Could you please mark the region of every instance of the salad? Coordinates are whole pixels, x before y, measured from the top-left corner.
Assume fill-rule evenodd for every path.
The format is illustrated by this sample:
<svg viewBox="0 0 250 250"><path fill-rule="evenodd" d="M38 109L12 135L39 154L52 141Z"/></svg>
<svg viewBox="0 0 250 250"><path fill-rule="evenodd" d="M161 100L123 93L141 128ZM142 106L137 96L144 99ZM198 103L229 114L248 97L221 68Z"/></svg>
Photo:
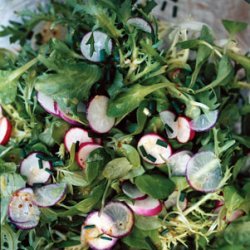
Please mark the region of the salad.
<svg viewBox="0 0 250 250"><path fill-rule="evenodd" d="M210 27L204 24L191 22L184 25L173 25L160 22L150 14L155 5L154 1L137 4L132 0L87 0L54 1L39 7L37 11L24 11L19 13L23 22L12 22L1 30L0 36L10 35L10 42L19 42L22 48L17 54L5 49L0 49L0 167L1 189L1 250L24 249L63 249L68 250L98 249L164 250L169 249L246 249L250 247L250 162L249 150L250 146L249 127L247 121L250 110L247 93L250 88L250 57L241 53L237 43L237 33L245 30L248 24L223 19L223 24L228 33L228 40L217 41Z"/></svg>

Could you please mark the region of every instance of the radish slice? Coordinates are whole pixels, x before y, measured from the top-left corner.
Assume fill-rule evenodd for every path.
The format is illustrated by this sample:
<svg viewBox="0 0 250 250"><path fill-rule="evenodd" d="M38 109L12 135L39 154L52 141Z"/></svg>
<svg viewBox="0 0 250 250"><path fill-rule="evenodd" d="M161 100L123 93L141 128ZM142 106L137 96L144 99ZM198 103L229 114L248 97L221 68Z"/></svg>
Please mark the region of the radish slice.
<svg viewBox="0 0 250 250"><path fill-rule="evenodd" d="M150 134L145 135L139 140L138 145L138 150L144 160L152 164L157 165L164 164L166 161L170 156L172 152L172 150L170 146L166 141L165 139L156 134Z"/></svg>
<svg viewBox="0 0 250 250"><path fill-rule="evenodd" d="M218 118L218 114L219 114L218 110L213 110L215 111L211 111L205 114L203 114L199 116L195 119L191 121L191 128L194 130L199 132L208 130L215 126L216 122Z"/></svg>
<svg viewBox="0 0 250 250"><path fill-rule="evenodd" d="M51 166L50 162L42 160L41 160L37 157L43 153L34 152L36 153L32 153L23 160L20 166L20 174L26 177L27 179L27 183L32 186L33 184L38 183L45 183L49 180L51 173L50 174Z"/></svg>
<svg viewBox="0 0 250 250"><path fill-rule="evenodd" d="M21 223L15 223L13 222L17 228L24 230L26 230L34 228L38 225L39 221L39 218L36 219L32 220L31 220L27 222Z"/></svg>
<svg viewBox="0 0 250 250"><path fill-rule="evenodd" d="M145 20L141 18L137 17L133 18L129 18L127 22L127 24L131 25L145 32L150 33L152 32L152 28L150 24Z"/></svg>
<svg viewBox="0 0 250 250"><path fill-rule="evenodd" d="M34 191L34 203L38 206L43 207L47 207L52 206L59 202L62 199L66 192L66 184L62 183L58 184L52 184L37 188Z"/></svg>
<svg viewBox="0 0 250 250"><path fill-rule="evenodd" d="M59 117L65 121L72 125L79 126L82 124L72 118L67 114L60 109L59 104L58 106L57 104L58 108Z"/></svg>
<svg viewBox="0 0 250 250"><path fill-rule="evenodd" d="M177 120L177 140L181 143L185 143L194 138L194 133L192 131L190 122L188 118L180 116Z"/></svg>
<svg viewBox="0 0 250 250"><path fill-rule="evenodd" d="M56 116L59 116L59 112L57 104L52 98L48 96L41 92L37 92L37 99L41 106L49 113Z"/></svg>
<svg viewBox="0 0 250 250"><path fill-rule="evenodd" d="M118 238L123 237L129 234L131 231L134 224L134 217L133 213L129 207L123 203L121 202L110 202L110 203L106 205L100 213L101 213L100 217L101 221L101 228L104 233L112 237Z"/></svg>
<svg viewBox="0 0 250 250"><path fill-rule="evenodd" d="M176 120L175 122L176 116L173 112L166 110L161 112L160 113L160 117L165 126L166 131L168 138L172 139L176 137L177 135L177 124Z"/></svg>
<svg viewBox="0 0 250 250"><path fill-rule="evenodd" d="M88 107L87 112L87 119L89 122L89 124L92 129L93 130L98 133L106 133L114 126L115 120L114 118L107 116L107 110L109 98L105 96L100 96L98 95L93 98Z"/></svg>
<svg viewBox="0 0 250 250"><path fill-rule="evenodd" d="M186 173L186 177L188 182L191 187L198 191L205 192L213 192L217 190L222 179L223 178L222 173L220 161L214 153L210 151L203 151L205 152L200 152L194 155L189 161L187 165Z"/></svg>
<svg viewBox="0 0 250 250"><path fill-rule="evenodd" d="M34 194L31 188L25 188L15 192L12 197L8 207L8 215L10 219L13 223L26 223L30 221L39 221L40 211L38 207L33 203L33 200Z"/></svg>
<svg viewBox="0 0 250 250"><path fill-rule="evenodd" d="M81 128L75 127L70 129L66 132L64 139L64 142L66 149L70 152L71 147L74 143L79 142L80 146L83 143L89 142L93 142L93 139L89 137L88 133L89 132Z"/></svg>
<svg viewBox="0 0 250 250"><path fill-rule="evenodd" d="M178 191L174 191L168 198L164 203L165 207L168 209L177 205L178 193ZM179 198L179 204L180 208L182 211L186 209L187 208L187 204L188 202L186 197L182 198L182 193Z"/></svg>
<svg viewBox="0 0 250 250"><path fill-rule="evenodd" d="M6 145L8 142L11 136L12 128L12 126L8 119L6 117L2 117L1 119L0 117L0 145Z"/></svg>
<svg viewBox="0 0 250 250"><path fill-rule="evenodd" d="M154 216L159 214L162 210L162 205L160 201L149 196L148 197L142 200L137 200L133 203L135 204L128 204L131 209L138 215L147 216Z"/></svg>
<svg viewBox="0 0 250 250"><path fill-rule="evenodd" d="M81 232L81 241L82 245L86 245L87 243L92 249L99 250L108 250L112 248L116 243L118 239L109 236L102 233L100 226L101 221L100 219L99 212L96 211L89 214L86 219L82 227Z"/></svg>
<svg viewBox="0 0 250 250"><path fill-rule="evenodd" d="M185 151L181 151L174 154L167 160L167 165L171 168L172 174L172 175L177 176L185 176L186 172L186 170L187 164L190 159L192 155L193 154L189 151L183 150Z"/></svg>
<svg viewBox="0 0 250 250"><path fill-rule="evenodd" d="M132 199L137 200L141 200L146 198L147 196L146 194L139 191L137 187L130 182L128 181L126 181L122 183L122 190L124 194L125 194Z"/></svg>
<svg viewBox="0 0 250 250"><path fill-rule="evenodd" d="M89 154L93 151L98 148L99 148L103 147L98 144L96 144L91 142L89 143L85 143L81 144L78 152L76 158L79 165L83 168L85 168L85 163Z"/></svg>
<svg viewBox="0 0 250 250"><path fill-rule="evenodd" d="M100 62L104 61L104 59L102 55L102 51L105 51L107 55L110 55L112 50L112 42L110 38L104 33L99 31L93 31L95 32L90 32L85 35L84 36L81 42L80 48L82 53L85 58L91 61L96 62ZM89 42L92 37L94 40L94 51L92 55L91 53L91 44L89 44Z"/></svg>

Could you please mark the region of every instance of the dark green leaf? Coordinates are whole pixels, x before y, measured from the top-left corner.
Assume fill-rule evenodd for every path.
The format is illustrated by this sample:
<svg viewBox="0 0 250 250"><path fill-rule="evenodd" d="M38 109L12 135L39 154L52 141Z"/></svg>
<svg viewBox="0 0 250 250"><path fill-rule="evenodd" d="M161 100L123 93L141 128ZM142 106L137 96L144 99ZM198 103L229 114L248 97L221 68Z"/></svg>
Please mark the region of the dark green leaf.
<svg viewBox="0 0 250 250"><path fill-rule="evenodd" d="M150 175L146 174L141 176L136 177L135 182L136 185L140 191L145 193L151 196L156 199L165 199L173 192L175 188L175 184L169 179L166 177L162 175L155 175L157 174Z"/></svg>

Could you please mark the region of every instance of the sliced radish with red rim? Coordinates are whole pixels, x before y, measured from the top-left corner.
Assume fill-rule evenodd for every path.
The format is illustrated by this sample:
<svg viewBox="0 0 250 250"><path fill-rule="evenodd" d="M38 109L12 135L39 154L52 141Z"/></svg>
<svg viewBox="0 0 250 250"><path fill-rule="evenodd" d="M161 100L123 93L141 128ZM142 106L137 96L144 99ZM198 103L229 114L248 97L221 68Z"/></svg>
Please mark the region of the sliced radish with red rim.
<svg viewBox="0 0 250 250"><path fill-rule="evenodd" d="M151 26L147 21L142 18L138 17L133 17L135 18L130 18L128 19L127 24L131 25L135 27L136 27L136 28L148 33L152 33L152 28Z"/></svg>
<svg viewBox="0 0 250 250"><path fill-rule="evenodd" d="M0 117L0 145L6 145L8 142L11 136L12 128L12 126L8 119L6 117L2 117L1 119Z"/></svg>
<svg viewBox="0 0 250 250"><path fill-rule="evenodd" d="M66 148L70 153L71 146L75 143L79 142L79 145L83 144L81 143L93 142L93 139L88 135L88 131L85 130L81 128L76 127L69 129L66 133L64 139L64 143Z"/></svg>
<svg viewBox="0 0 250 250"><path fill-rule="evenodd" d="M213 110L215 111L210 111L197 117L197 118L191 121L191 128L196 131L200 132L208 130L215 126L216 122L218 118L218 114L219 114L218 110Z"/></svg>
<svg viewBox="0 0 250 250"><path fill-rule="evenodd" d="M184 150L176 153L175 153L169 157L167 161L167 165L171 168L172 175L177 176L185 176L186 172L187 164L190 159L192 155L192 152Z"/></svg>
<svg viewBox="0 0 250 250"><path fill-rule="evenodd" d="M41 157L43 154L39 152L34 152L29 155L21 162L20 169L20 173L21 175L26 177L27 179L27 183L32 186L34 184L39 183L46 183L49 179L51 175L51 163L48 161L43 160L39 158L39 154Z"/></svg>
<svg viewBox="0 0 250 250"><path fill-rule="evenodd" d="M62 183L58 183L56 184L51 184L41 187L35 188L34 191L34 203L38 206L43 207L47 207L52 206L59 202L64 196L66 192L66 184Z"/></svg>
<svg viewBox="0 0 250 250"><path fill-rule="evenodd" d="M144 216L155 216L159 214L162 210L162 204L160 201L149 196L142 200L137 200L133 203L135 204L128 204L129 206L134 212L136 214Z"/></svg>
<svg viewBox="0 0 250 250"><path fill-rule="evenodd" d="M96 143L88 142L90 143L84 143L80 145L76 158L77 159L77 163L83 168L85 168L86 164L85 165L87 158L91 152L98 148L99 148L103 147L98 144L94 144Z"/></svg>
<svg viewBox="0 0 250 250"><path fill-rule="evenodd" d="M87 111L87 119L92 130L98 133L106 133L113 127L115 123L115 119L112 117L107 116L107 110L109 98L105 96L98 95L93 98L89 104Z"/></svg>
<svg viewBox="0 0 250 250"><path fill-rule="evenodd" d="M153 133L145 135L139 140L138 145L138 150L142 158L146 161L152 164L156 165L160 165L166 163L166 161L170 156L172 152L171 146L167 143L165 139L158 135Z"/></svg>
<svg viewBox="0 0 250 250"><path fill-rule="evenodd" d="M90 213L87 217L82 227L81 232L81 241L82 245L84 245L88 244L90 248L97 250L107 250L112 249L112 247L116 244L117 240L117 239L104 234L102 232L100 228L101 222L99 212L95 211L95 212Z"/></svg>
<svg viewBox="0 0 250 250"><path fill-rule="evenodd" d="M129 207L123 203L121 202L111 202L105 206L100 213L101 224L101 228L104 233L111 236L111 237L120 238L125 236L128 235L131 231L134 224L134 217L133 213Z"/></svg>
<svg viewBox="0 0 250 250"><path fill-rule="evenodd" d="M37 92L37 99L41 106L49 113L56 116L59 116L59 112L57 103L50 97L45 94L41 92Z"/></svg>
<svg viewBox="0 0 250 250"><path fill-rule="evenodd" d="M205 192L213 192L217 190L223 177L222 175L222 171L220 161L216 155L213 152L209 151L203 151L205 152L200 152L194 155L189 161L187 165L186 173L186 177L188 182L192 188L198 191Z"/></svg>
<svg viewBox="0 0 250 250"><path fill-rule="evenodd" d="M172 112L168 110L166 110L161 112L160 113L160 117L165 126L165 128L168 138L172 139L177 137L177 130L176 115Z"/></svg>
<svg viewBox="0 0 250 250"><path fill-rule="evenodd" d="M191 128L190 119L186 117L181 117L180 115L177 120L177 140L181 143L185 143L193 139L195 134Z"/></svg>
<svg viewBox="0 0 250 250"><path fill-rule="evenodd" d="M86 34L84 36L81 42L80 47L82 53L85 58L91 61L96 62L101 62L105 60L104 56L105 54L110 55L112 51L112 42L108 35L100 31L94 31ZM94 49L93 54L91 50L91 45L89 42L90 38L94 40ZM101 53L105 52L104 53L104 54Z"/></svg>
<svg viewBox="0 0 250 250"><path fill-rule="evenodd" d="M68 114L62 111L58 105L58 111L60 118L72 125L76 126L80 126L81 124L81 123L75 120Z"/></svg>
<svg viewBox="0 0 250 250"><path fill-rule="evenodd" d="M144 193L140 192L136 186L130 182L128 181L126 181L122 183L122 189L123 193L127 195L130 198L136 200L140 200L145 198L148 196Z"/></svg>
<svg viewBox="0 0 250 250"><path fill-rule="evenodd" d="M22 223L15 223L13 222L17 228L24 230L28 230L34 228L38 225L39 221L39 218L32 220Z"/></svg>
<svg viewBox="0 0 250 250"><path fill-rule="evenodd" d="M8 207L8 215L10 219L13 223L27 223L30 221L39 221L40 211L38 207L33 203L34 194L31 188L25 188L15 192L12 197Z"/></svg>
<svg viewBox="0 0 250 250"><path fill-rule="evenodd" d="M168 209L172 208L173 207L177 206L177 202L179 198L179 204L180 208L182 211L186 209L187 208L187 204L188 202L186 197L182 195L185 195L181 193L180 192L180 195L178 191L174 191L168 198L164 203L165 207Z"/></svg>

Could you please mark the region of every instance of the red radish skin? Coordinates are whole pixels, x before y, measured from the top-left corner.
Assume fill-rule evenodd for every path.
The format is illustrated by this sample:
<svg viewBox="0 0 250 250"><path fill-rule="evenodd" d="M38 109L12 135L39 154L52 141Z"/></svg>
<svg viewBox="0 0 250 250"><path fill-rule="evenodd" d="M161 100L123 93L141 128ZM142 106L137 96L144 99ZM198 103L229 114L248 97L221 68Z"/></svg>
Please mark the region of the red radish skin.
<svg viewBox="0 0 250 250"><path fill-rule="evenodd" d="M127 195L129 197L134 200L142 200L146 198L147 196L147 194L140 192L135 185L128 181L124 181L122 184L121 188L122 188L123 193Z"/></svg>
<svg viewBox="0 0 250 250"><path fill-rule="evenodd" d="M86 166L85 162L86 162L88 155L93 151L98 148L99 148L103 147L99 145L92 142L88 142L86 143L82 143L80 146L78 151L76 155L76 159L79 166L84 169Z"/></svg>
<svg viewBox="0 0 250 250"><path fill-rule="evenodd" d="M6 145L8 143L11 136L12 128L12 126L10 122L6 117L2 117L1 119L0 117L0 145Z"/></svg>
<svg viewBox="0 0 250 250"><path fill-rule="evenodd" d="M114 125L115 123L115 119L111 117L107 116L107 110L109 98L105 96L100 95L96 95L90 102L87 109L87 118L90 127L94 132L102 134L103 133L108 133Z"/></svg>
<svg viewBox="0 0 250 250"><path fill-rule="evenodd" d="M80 146L82 143L93 142L93 139L88 135L88 131L85 130L81 128L75 127L70 129L66 132L66 133L64 137L64 144L68 152L70 152L71 146L78 141Z"/></svg>
<svg viewBox="0 0 250 250"><path fill-rule="evenodd" d="M37 92L37 99L40 104L43 108L45 110L49 113L55 116L59 116L59 111L57 103L50 97L41 92Z"/></svg>
<svg viewBox="0 0 250 250"><path fill-rule="evenodd" d="M44 169L52 170L52 166L50 162L46 161L42 161L43 165L43 169L40 169L39 166L39 159L35 156L38 154L44 154L41 152L32 152L24 159L23 160L20 165L20 174L27 177L27 183L31 186L36 183L47 183L49 180L51 176L51 174Z"/></svg>
<svg viewBox="0 0 250 250"><path fill-rule="evenodd" d="M143 136L142 136L138 143L138 145L137 147L140 154L144 161L145 161L156 166L159 166L165 163L166 163L166 161L172 154L172 149L170 144L168 143L167 143L166 139L162 137L157 134L153 133L149 133ZM147 142L148 138L153 140L152 141L151 143L149 140L149 144L152 144L148 150L149 152L146 153L152 154L152 148L153 146L162 154L156 155L158 156L153 155L153 156L158 159L154 162L150 160L144 156L143 155L140 149L140 146L144 144L144 142ZM158 139L168 144L168 147L166 148L164 153L164 148L156 144L156 143ZM147 151L146 147L145 150Z"/></svg>
<svg viewBox="0 0 250 250"><path fill-rule="evenodd" d="M38 225L39 221L39 219L35 220L32 220L27 222L21 223L13 223L18 229L25 230L29 230L34 228Z"/></svg>
<svg viewBox="0 0 250 250"><path fill-rule="evenodd" d="M86 219L82 227L81 232L81 243L84 245L88 244L91 249L98 250L110 250L116 244L117 240L117 239L104 234L103 236L109 238L110 240L101 239L99 236L102 235L101 226L102 221L101 223L100 215L98 211L94 211L89 214ZM90 228L87 227L90 226Z"/></svg>
<svg viewBox="0 0 250 250"><path fill-rule="evenodd" d="M69 116L61 110L59 106L58 107L58 111L59 117L68 123L75 126L81 126L82 124L77 121L76 121Z"/></svg>
<svg viewBox="0 0 250 250"><path fill-rule="evenodd" d="M137 200L133 203L135 204L128 204L129 206L135 214L145 216L155 216L159 214L162 210L163 207L161 202L149 196L148 197L142 200Z"/></svg>

